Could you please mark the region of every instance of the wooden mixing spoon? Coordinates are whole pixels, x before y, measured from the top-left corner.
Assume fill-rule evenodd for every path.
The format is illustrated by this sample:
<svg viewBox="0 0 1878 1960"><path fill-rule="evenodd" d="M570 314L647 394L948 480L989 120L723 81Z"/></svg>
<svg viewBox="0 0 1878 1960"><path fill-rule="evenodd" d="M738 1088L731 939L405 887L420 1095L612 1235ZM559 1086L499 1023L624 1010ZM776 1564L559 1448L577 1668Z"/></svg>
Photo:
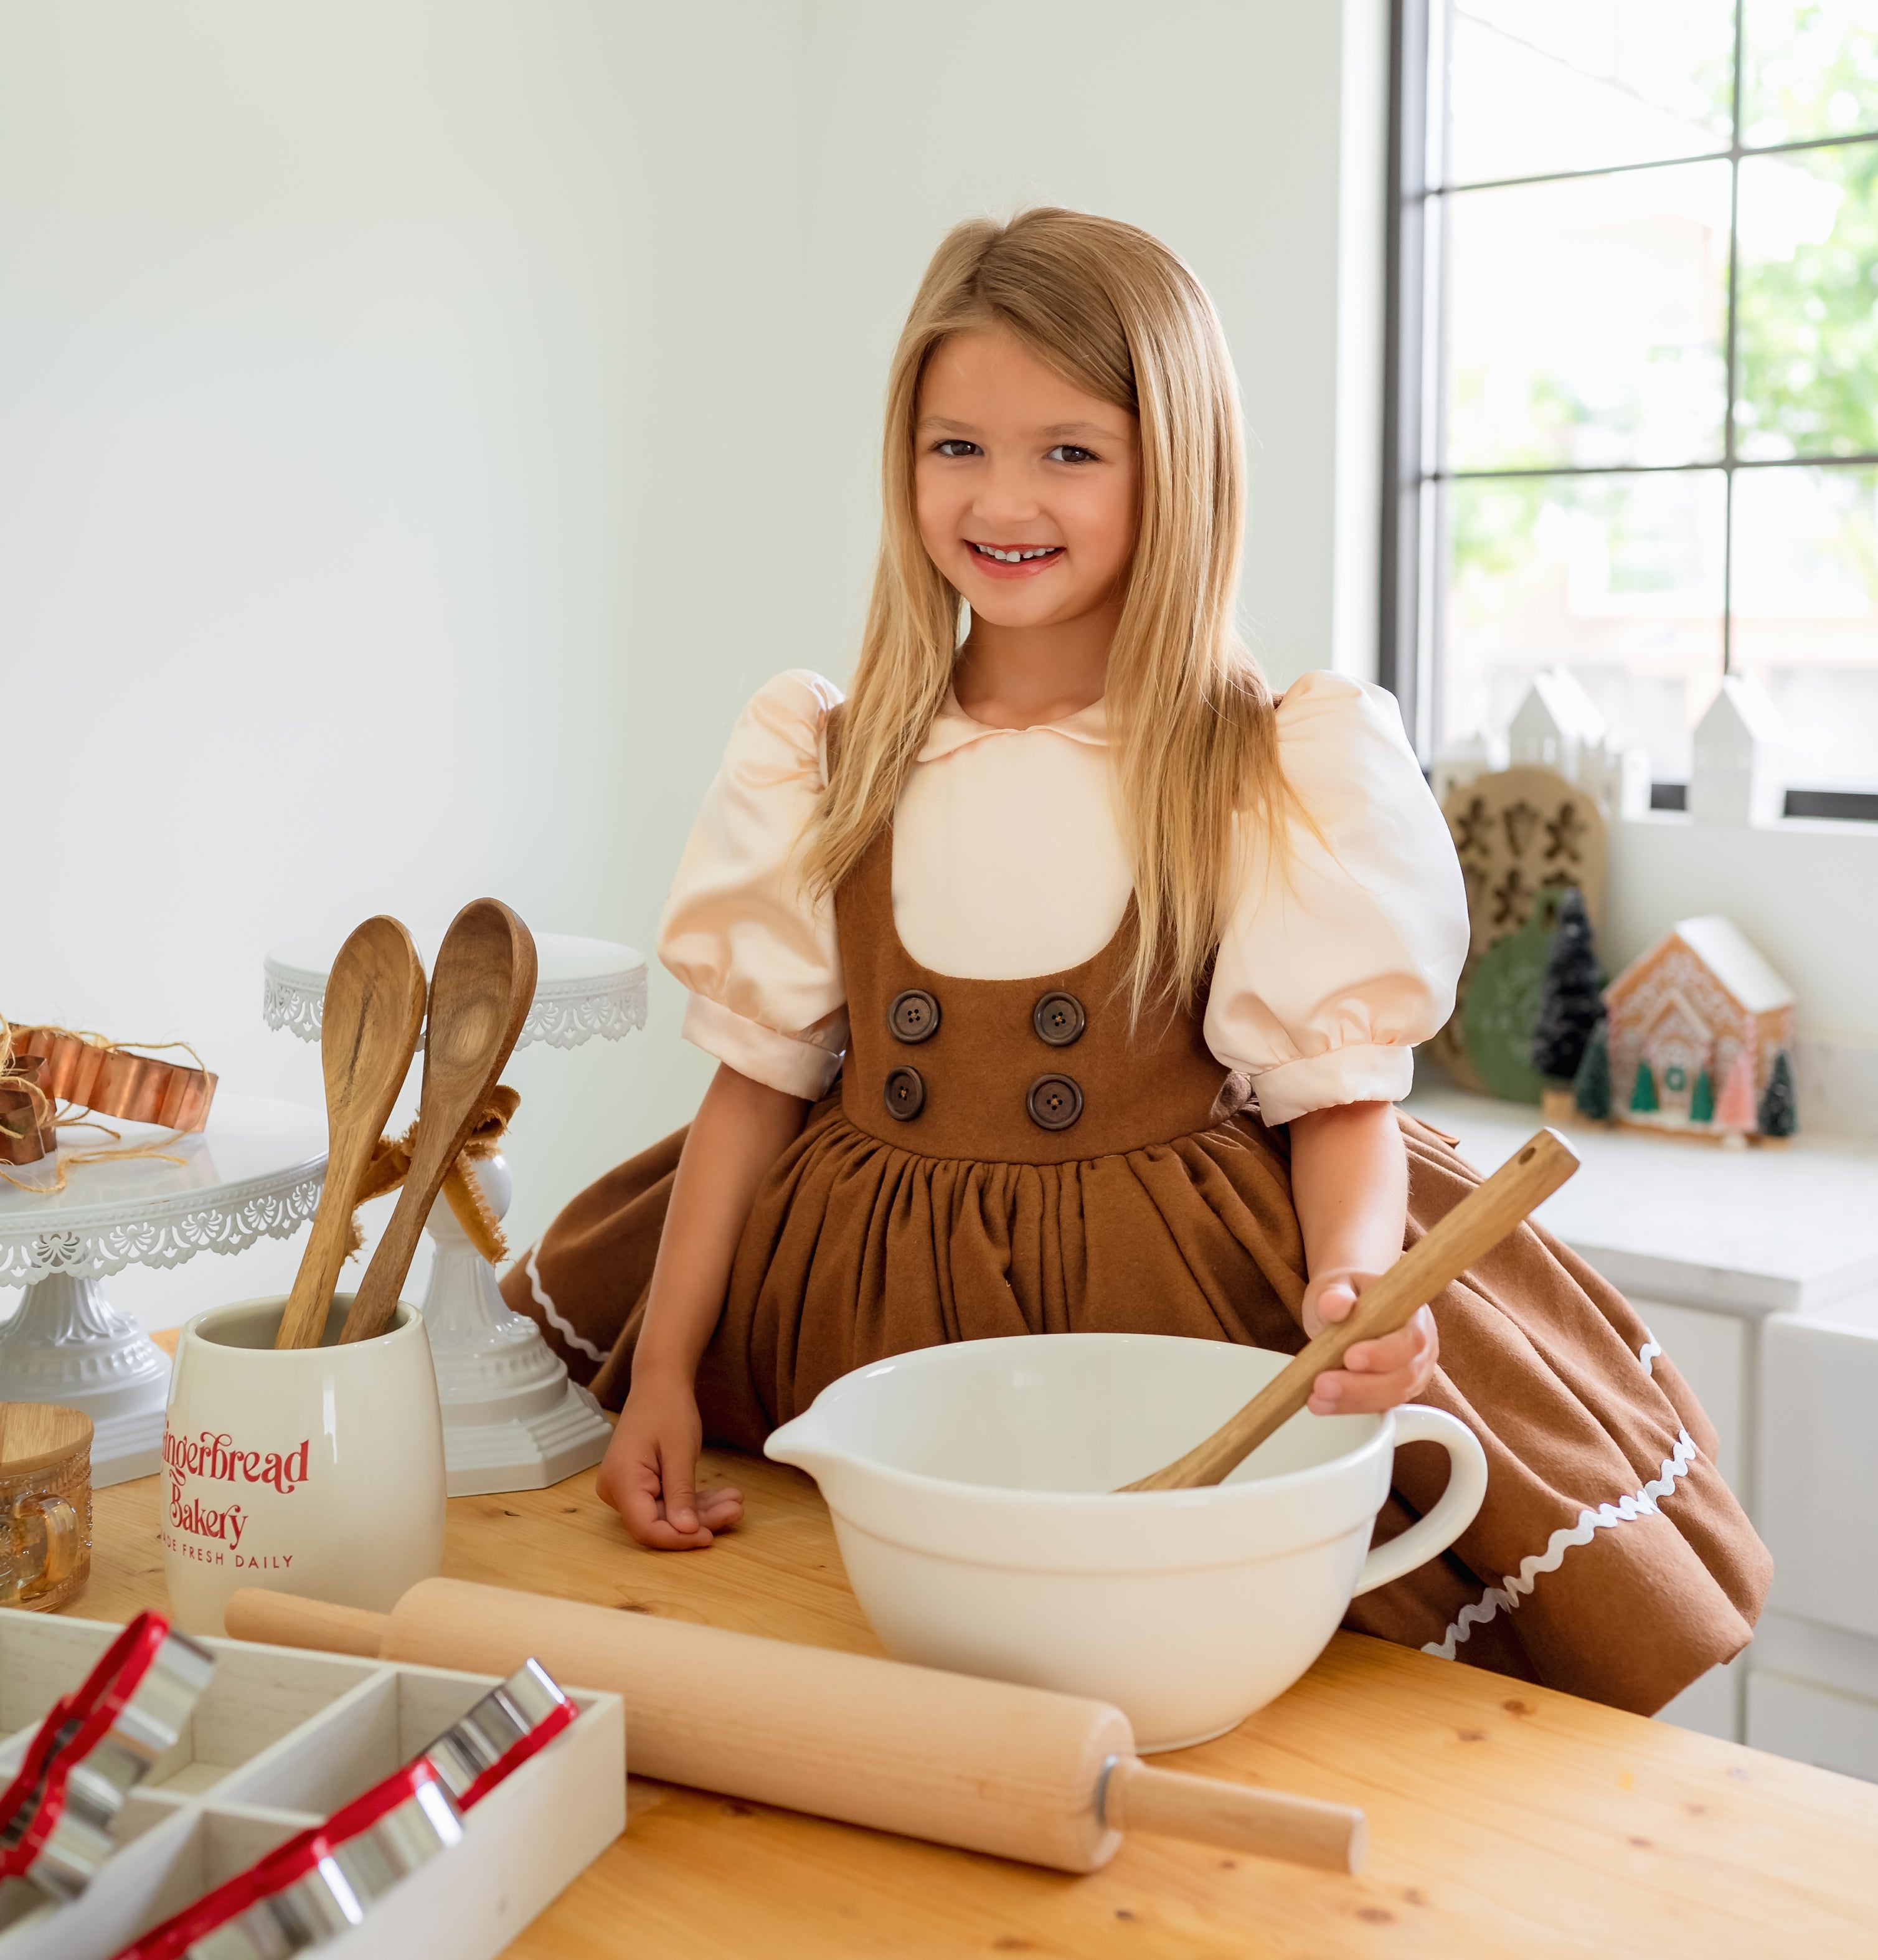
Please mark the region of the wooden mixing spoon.
<svg viewBox="0 0 1878 1960"><path fill-rule="evenodd" d="M410 1166L392 1214L357 1291L340 1338L344 1344L373 1338L389 1325L431 1208L514 1048L532 1002L537 977L537 950L529 931L513 911L495 899L480 899L466 906L452 922L437 953L430 985L422 1093Z"/></svg>
<svg viewBox="0 0 1878 1960"><path fill-rule="evenodd" d="M1470 1193L1362 1292L1348 1317L1319 1334L1268 1385L1211 1436L1179 1459L1123 1488L1128 1491L1158 1491L1216 1484L1307 1403L1317 1375L1339 1366L1352 1345L1393 1332L1497 1245L1576 1171L1579 1162L1561 1136L1547 1128L1536 1134L1506 1163Z"/></svg>
<svg viewBox="0 0 1878 1960"><path fill-rule="evenodd" d="M348 937L333 962L325 991L321 1026L321 1054L329 1124L328 1164L316 1214L274 1344L281 1349L316 1346L322 1337L342 1264L346 1258L356 1193L408 1070L424 1016L426 977L409 931L396 919L378 915L364 922Z"/></svg>

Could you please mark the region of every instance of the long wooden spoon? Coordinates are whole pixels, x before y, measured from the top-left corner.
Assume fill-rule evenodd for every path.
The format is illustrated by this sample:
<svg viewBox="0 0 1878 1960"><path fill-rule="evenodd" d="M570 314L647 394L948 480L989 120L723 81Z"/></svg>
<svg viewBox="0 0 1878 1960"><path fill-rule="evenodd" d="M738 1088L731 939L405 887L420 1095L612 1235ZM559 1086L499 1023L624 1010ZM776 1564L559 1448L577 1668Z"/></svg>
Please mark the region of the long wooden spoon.
<svg viewBox="0 0 1878 1960"><path fill-rule="evenodd" d="M389 1325L430 1209L513 1051L532 1003L537 977L536 947L526 927L513 911L495 899L480 899L466 906L453 920L439 949L431 981L422 1092L411 1163L396 1206L358 1290L341 1336L345 1344L373 1338Z"/></svg>
<svg viewBox="0 0 1878 1960"><path fill-rule="evenodd" d="M408 1072L424 1016L426 977L409 931L396 919L378 915L364 922L348 937L333 962L324 994L320 1049L329 1122L328 1164L317 1212L275 1341L277 1349L315 1346L321 1339L342 1264L347 1255L349 1229L360 1182Z"/></svg>
<svg viewBox="0 0 1878 1960"><path fill-rule="evenodd" d="M1215 1484L1308 1402L1317 1374L1339 1366L1352 1345L1391 1333L1497 1245L1577 1170L1578 1160L1555 1131L1539 1131L1507 1163L1469 1195L1362 1292L1347 1319L1318 1334L1268 1385L1210 1437L1175 1462L1123 1488L1130 1491L1164 1491Z"/></svg>

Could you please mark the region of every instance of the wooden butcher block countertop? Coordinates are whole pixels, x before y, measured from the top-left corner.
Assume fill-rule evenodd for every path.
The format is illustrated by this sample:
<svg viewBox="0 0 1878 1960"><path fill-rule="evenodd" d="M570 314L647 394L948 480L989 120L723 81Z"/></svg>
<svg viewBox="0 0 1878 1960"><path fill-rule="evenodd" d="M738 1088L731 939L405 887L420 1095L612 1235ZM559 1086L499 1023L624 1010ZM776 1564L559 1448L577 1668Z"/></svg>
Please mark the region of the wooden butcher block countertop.
<svg viewBox="0 0 1878 1960"><path fill-rule="evenodd" d="M628 1831L508 1949L526 1960L831 1960L966 1955L1063 1956L1432 1956L1634 1955L1654 1959L1878 1955L1878 1787L1357 1636L1341 1634L1298 1686L1225 1739L1158 1761L1365 1807L1371 1853L1359 1878L1339 1877L1168 1841L1130 1838L1105 1871L1081 1879L634 1779ZM881 1652L847 1586L827 1513L809 1478L767 1462L723 1457L705 1466L745 1491L746 1525L704 1553L656 1554L634 1547L585 1473L549 1490L451 1500L446 1573L856 1652ZM97 1493L92 1580L70 1610L115 1621L167 1602L157 1537L158 1477Z"/></svg>

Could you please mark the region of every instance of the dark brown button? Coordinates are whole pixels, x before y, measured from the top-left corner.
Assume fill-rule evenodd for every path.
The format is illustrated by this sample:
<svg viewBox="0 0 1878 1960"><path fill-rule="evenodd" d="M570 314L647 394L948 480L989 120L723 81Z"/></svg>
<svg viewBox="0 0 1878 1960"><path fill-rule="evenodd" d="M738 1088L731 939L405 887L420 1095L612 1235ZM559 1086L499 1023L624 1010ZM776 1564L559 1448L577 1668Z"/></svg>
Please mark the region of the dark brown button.
<svg viewBox="0 0 1878 1960"><path fill-rule="evenodd" d="M939 1024L940 1010L938 1001L930 993L921 989L909 989L896 994L890 1004L888 1019L891 1032L901 1042L910 1044L924 1042L936 1032Z"/></svg>
<svg viewBox="0 0 1878 1960"><path fill-rule="evenodd" d="M1055 1131L1066 1129L1078 1121L1084 1107L1083 1094L1078 1083L1066 1075L1052 1074L1038 1077L1027 1093L1026 1106L1032 1121L1047 1131Z"/></svg>
<svg viewBox="0 0 1878 1960"><path fill-rule="evenodd" d="M892 1070L886 1077L884 1089L884 1101L889 1115L900 1121L909 1121L918 1115L923 1108L926 1096L926 1086L920 1073L911 1067L902 1066Z"/></svg>
<svg viewBox="0 0 1878 1960"><path fill-rule="evenodd" d="M1054 991L1043 996L1037 1003L1031 1015L1034 1031L1043 1041L1053 1046L1065 1047L1075 1042L1085 1029L1086 1017L1083 1007L1072 994Z"/></svg>

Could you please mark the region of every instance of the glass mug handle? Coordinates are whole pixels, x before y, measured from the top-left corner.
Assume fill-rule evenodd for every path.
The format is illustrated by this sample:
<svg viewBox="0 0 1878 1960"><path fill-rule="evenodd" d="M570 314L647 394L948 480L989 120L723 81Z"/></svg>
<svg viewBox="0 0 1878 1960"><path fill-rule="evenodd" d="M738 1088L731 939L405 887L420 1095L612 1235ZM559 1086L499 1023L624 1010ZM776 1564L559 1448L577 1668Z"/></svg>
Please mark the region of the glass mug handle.
<svg viewBox="0 0 1878 1960"><path fill-rule="evenodd" d="M29 1492L14 1501L6 1518L8 1542L5 1564L0 1567L0 1605L24 1605L43 1596L70 1576L75 1568L81 1546L79 1519L74 1506L56 1494ZM27 1520L34 1518L40 1522L41 1545L32 1548Z"/></svg>

